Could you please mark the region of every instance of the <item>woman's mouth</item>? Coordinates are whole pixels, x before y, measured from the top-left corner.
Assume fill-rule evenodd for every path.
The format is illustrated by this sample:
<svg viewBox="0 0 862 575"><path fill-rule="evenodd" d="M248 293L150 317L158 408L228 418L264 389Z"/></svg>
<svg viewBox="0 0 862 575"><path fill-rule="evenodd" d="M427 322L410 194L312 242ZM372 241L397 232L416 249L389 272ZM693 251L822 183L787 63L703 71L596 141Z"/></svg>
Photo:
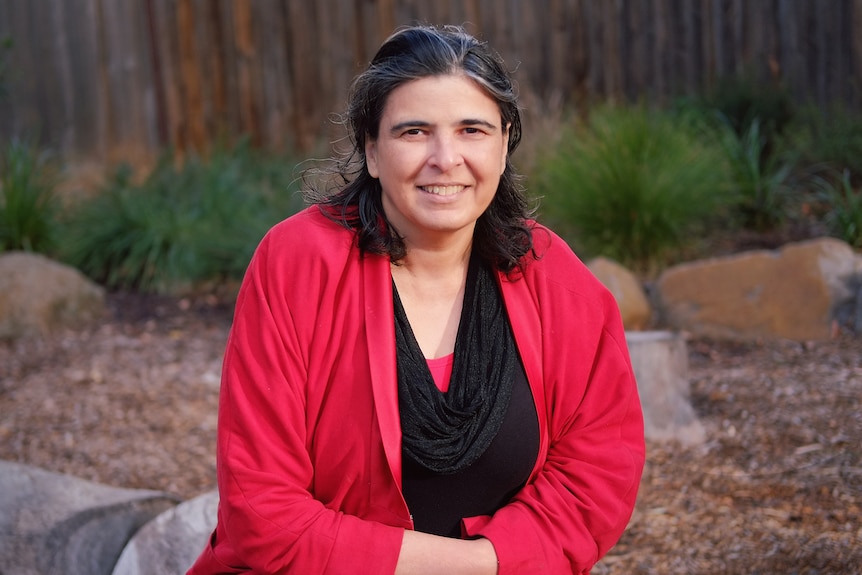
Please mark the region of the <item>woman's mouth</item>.
<svg viewBox="0 0 862 575"><path fill-rule="evenodd" d="M419 186L420 189L428 193L440 196L450 196L458 193L463 190L467 186L459 185L431 185L427 186Z"/></svg>

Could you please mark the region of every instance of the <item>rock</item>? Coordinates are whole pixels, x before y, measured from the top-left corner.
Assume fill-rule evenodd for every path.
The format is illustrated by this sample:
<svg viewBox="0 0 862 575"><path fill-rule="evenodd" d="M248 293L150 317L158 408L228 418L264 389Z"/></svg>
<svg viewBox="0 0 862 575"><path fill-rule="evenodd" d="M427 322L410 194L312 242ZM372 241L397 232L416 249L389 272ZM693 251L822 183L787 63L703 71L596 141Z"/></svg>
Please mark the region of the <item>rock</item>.
<svg viewBox="0 0 862 575"><path fill-rule="evenodd" d="M182 575L189 569L205 546L216 524L218 501L218 491L211 491L183 503L176 507L164 512L144 526L132 539L124 549L117 563L112 575L148 575L153 573Z"/></svg>
<svg viewBox="0 0 862 575"><path fill-rule="evenodd" d="M102 316L105 312L104 290L75 269L37 254L24 252L7 252L0 255L0 338L13 339L22 337L43 335L63 327L79 327Z"/></svg>
<svg viewBox="0 0 862 575"><path fill-rule="evenodd" d="M599 257L588 261L587 266L599 280L614 296L621 313L622 319L626 330L640 330L645 329L651 318L651 307L639 280L631 271L614 261L603 257Z"/></svg>
<svg viewBox="0 0 862 575"><path fill-rule="evenodd" d="M841 321L838 310L855 309L856 287L860 281L856 255L848 244L835 239L823 238L788 245L777 251L755 251L680 265L667 269L656 282L656 297L663 322L673 329L684 330L696 335L734 339L779 338L801 341L829 339Z"/></svg>
<svg viewBox="0 0 862 575"><path fill-rule="evenodd" d="M167 494L155 491L116 488L7 461L0 461L0 556L2 573L22 575L109 575L112 571L116 561L131 536L146 522L178 503L177 499Z"/></svg>
<svg viewBox="0 0 862 575"><path fill-rule="evenodd" d="M645 434L648 439L660 441L676 440L685 445L701 444L705 438L705 432L690 403L690 385L688 377L688 355L686 341L681 335L666 331L646 331L642 332L627 332L626 337L644 413Z"/></svg>

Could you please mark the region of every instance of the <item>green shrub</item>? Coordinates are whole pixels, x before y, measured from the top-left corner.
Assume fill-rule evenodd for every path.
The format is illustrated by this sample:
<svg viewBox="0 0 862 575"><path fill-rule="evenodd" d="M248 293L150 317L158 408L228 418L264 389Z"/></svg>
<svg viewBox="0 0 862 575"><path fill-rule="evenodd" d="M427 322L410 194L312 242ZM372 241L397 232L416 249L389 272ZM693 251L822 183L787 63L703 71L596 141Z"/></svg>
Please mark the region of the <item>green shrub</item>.
<svg viewBox="0 0 862 575"><path fill-rule="evenodd" d="M48 253L55 247L57 203L54 191L56 180L56 169L46 154L25 143L14 141L6 146L0 158L0 252L7 250L21 250Z"/></svg>
<svg viewBox="0 0 862 575"><path fill-rule="evenodd" d="M824 221L831 235L846 242L856 248L862 248L862 191L854 190L851 181L849 171L845 170L841 177L821 177L816 180L816 188L818 195L826 210Z"/></svg>
<svg viewBox="0 0 862 575"><path fill-rule="evenodd" d="M736 210L744 228L762 231L773 229L785 221L787 207L793 191L792 178L794 174L794 163L775 154L769 155L765 149L768 143L759 118L753 118L740 135L726 119L721 118L714 124L719 141L728 161Z"/></svg>
<svg viewBox="0 0 862 575"><path fill-rule="evenodd" d="M808 165L828 165L839 171L850 170L851 179L862 179L862 114L837 106L826 110L813 106L804 109L798 114L781 141L782 147L799 155L800 161Z"/></svg>
<svg viewBox="0 0 862 575"><path fill-rule="evenodd" d="M219 151L207 162L193 158L178 168L166 157L142 184L133 186L128 168L119 170L109 185L91 200L76 207L67 223L69 232L64 252L64 259L96 280L111 288L138 289L144 291L175 292L206 281L241 277L257 243L270 226L299 209L302 200L295 194L294 163L281 158L265 158L253 153L243 144L232 151Z"/></svg>
<svg viewBox="0 0 862 575"><path fill-rule="evenodd" d="M759 124L759 129L769 153L779 134L783 133L793 121L796 113L790 94L781 85L755 80L749 72L721 78L714 87L700 96L678 103L683 107L696 109L705 114L719 114L739 136L743 137L755 119Z"/></svg>
<svg viewBox="0 0 862 575"><path fill-rule="evenodd" d="M545 151L537 166L534 183L543 201L543 215L585 256L603 255L645 271L665 261L680 250L689 239L703 231L708 222L720 211L725 202L724 191L727 173L720 151L700 135L693 122L683 117L639 107L625 108L601 107L592 112L587 124L566 126L559 141Z"/></svg>

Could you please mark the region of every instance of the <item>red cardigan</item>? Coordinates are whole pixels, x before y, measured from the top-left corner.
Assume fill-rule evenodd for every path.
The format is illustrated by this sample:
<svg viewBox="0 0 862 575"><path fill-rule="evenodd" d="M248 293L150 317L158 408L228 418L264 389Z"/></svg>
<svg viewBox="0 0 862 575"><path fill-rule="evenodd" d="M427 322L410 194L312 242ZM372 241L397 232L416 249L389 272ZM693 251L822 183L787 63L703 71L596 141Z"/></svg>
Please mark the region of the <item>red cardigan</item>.
<svg viewBox="0 0 862 575"><path fill-rule="evenodd" d="M225 353L220 400L217 456L220 500L216 532L189 573L393 574L404 531L413 527L401 491L401 453L391 281L388 257L359 254L352 233L325 218L314 206L275 226L264 238L252 260L238 297L235 318ZM529 261L523 276L511 280L500 274L502 293L538 411L540 427L540 455L528 483L513 500L493 515L463 519L464 535L488 537L498 553L500 575L586 573L620 537L632 513L644 461L643 419L618 310L613 298L557 236L537 224L533 234L539 259Z"/></svg>

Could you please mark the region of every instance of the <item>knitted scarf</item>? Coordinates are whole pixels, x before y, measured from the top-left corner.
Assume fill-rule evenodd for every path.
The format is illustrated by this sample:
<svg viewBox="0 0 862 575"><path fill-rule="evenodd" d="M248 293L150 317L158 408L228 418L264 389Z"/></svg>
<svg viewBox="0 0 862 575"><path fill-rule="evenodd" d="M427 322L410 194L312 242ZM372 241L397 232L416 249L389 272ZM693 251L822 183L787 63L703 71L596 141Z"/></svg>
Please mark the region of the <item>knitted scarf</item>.
<svg viewBox="0 0 862 575"><path fill-rule="evenodd" d="M399 402L403 439L402 450L426 469L442 474L452 474L467 468L483 454L496 435L507 412L515 372L519 359L508 319L497 283L492 271L474 255L469 262L463 305L456 339L453 369L448 392L443 394L437 388L408 321L397 291L393 282Z"/></svg>

